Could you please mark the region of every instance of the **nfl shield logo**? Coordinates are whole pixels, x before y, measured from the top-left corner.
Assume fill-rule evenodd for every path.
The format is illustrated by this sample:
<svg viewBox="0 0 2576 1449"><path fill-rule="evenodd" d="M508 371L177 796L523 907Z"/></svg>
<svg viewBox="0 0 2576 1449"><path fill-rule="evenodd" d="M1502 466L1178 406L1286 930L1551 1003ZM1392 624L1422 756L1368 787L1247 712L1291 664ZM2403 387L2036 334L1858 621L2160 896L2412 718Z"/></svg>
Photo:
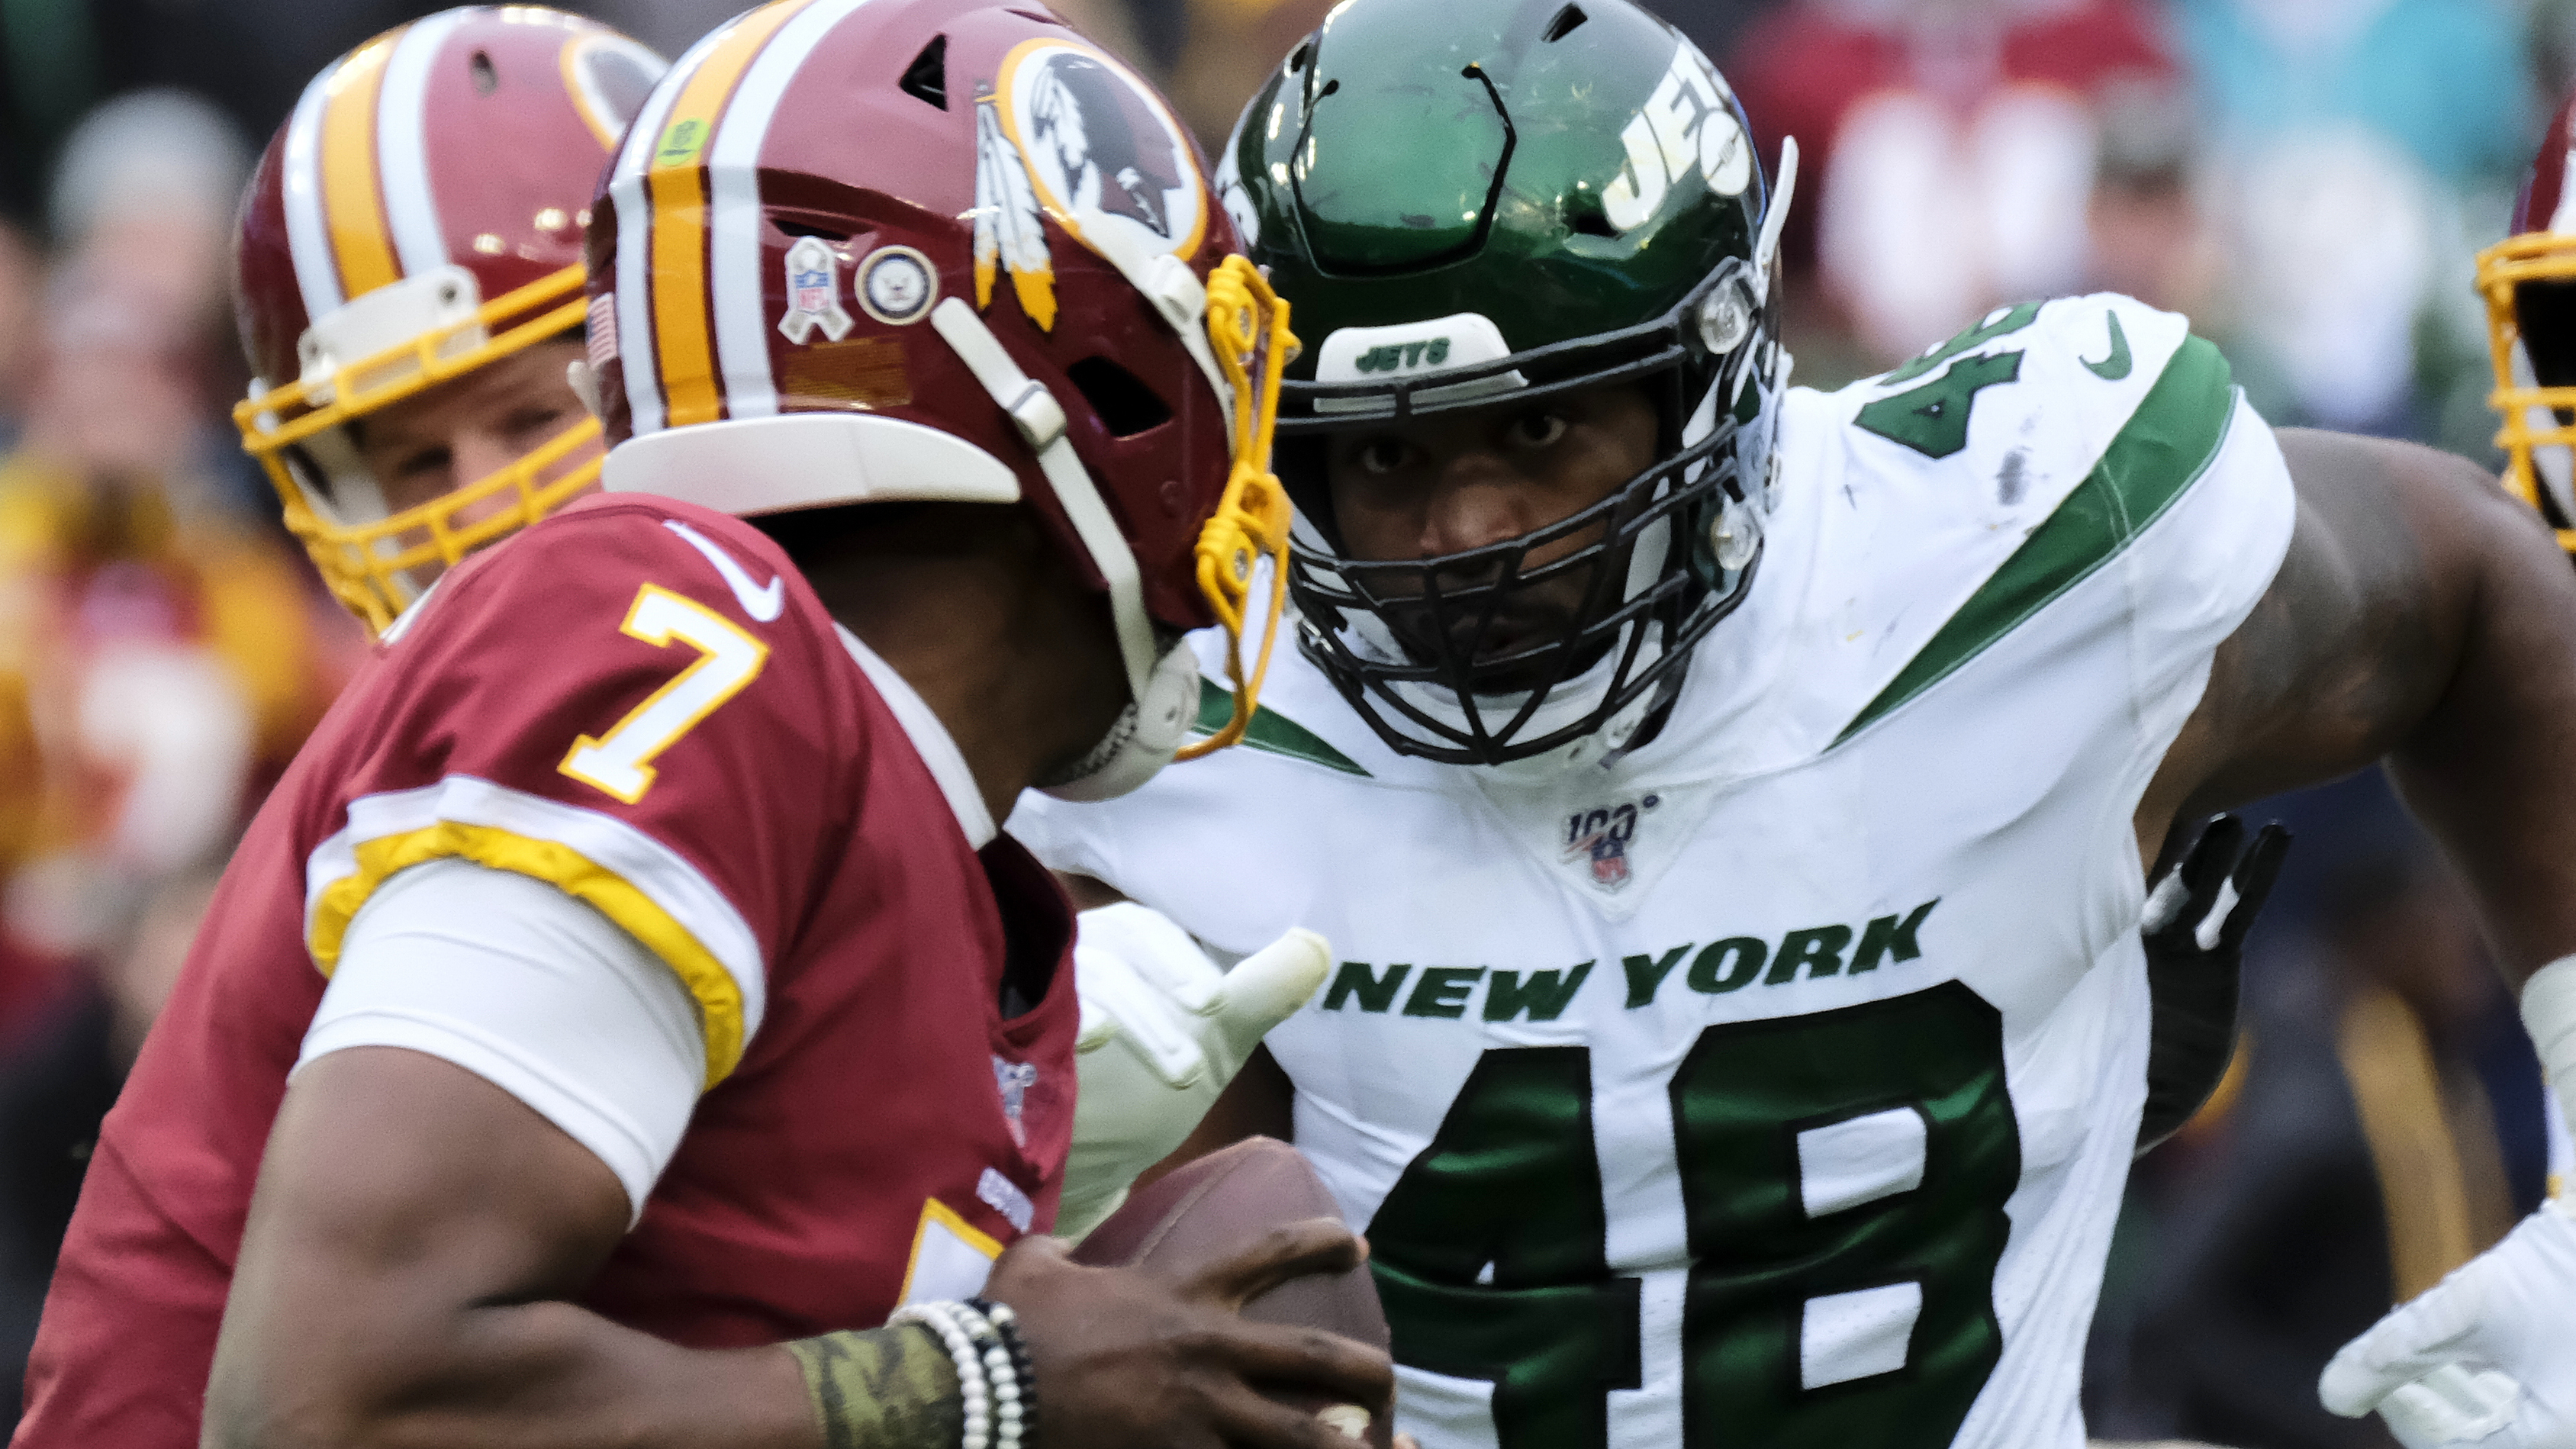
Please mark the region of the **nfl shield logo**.
<svg viewBox="0 0 2576 1449"><path fill-rule="evenodd" d="M800 312L819 316L830 307L834 289L830 272L821 270L798 270L791 275L791 288L794 309Z"/></svg>
<svg viewBox="0 0 2576 1449"><path fill-rule="evenodd" d="M1651 811L1660 803L1659 796L1649 795L1639 802L1617 804L1574 813L1568 817L1562 858L1568 862L1587 861L1592 886L1605 892L1616 892L1627 886L1632 878L1627 846L1635 838L1642 811Z"/></svg>
<svg viewBox="0 0 2576 1449"><path fill-rule="evenodd" d="M1624 842L1608 832L1603 832L1583 842L1590 855L1590 867L1593 883L1602 889L1615 891L1628 883L1630 873Z"/></svg>
<svg viewBox="0 0 2576 1449"><path fill-rule="evenodd" d="M783 257L783 269L787 306L777 329L793 344L803 346L817 329L829 340L838 341L855 325L837 299L839 260L829 246L817 237L800 237Z"/></svg>

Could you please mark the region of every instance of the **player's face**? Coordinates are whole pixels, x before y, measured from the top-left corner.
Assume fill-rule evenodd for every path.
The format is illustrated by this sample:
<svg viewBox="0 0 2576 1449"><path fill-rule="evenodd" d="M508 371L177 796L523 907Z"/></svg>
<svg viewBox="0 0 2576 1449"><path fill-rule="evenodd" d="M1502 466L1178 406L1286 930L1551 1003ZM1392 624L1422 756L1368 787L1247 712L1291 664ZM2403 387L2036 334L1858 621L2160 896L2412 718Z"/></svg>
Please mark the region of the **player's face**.
<svg viewBox="0 0 2576 1449"><path fill-rule="evenodd" d="M585 409L566 379L568 364L585 356L582 342L549 341L488 363L462 376L368 415L352 425L361 458L381 487L389 512L401 512L503 470L581 421ZM515 505L514 491L505 489L465 510L454 522L465 526ZM594 440L554 464L539 485L599 456L601 446Z"/></svg>
<svg viewBox="0 0 2576 1449"><path fill-rule="evenodd" d="M1656 461L1658 411L1642 387L1616 384L1564 394L1525 406L1502 405L1347 433L1331 439L1326 455L1330 498L1347 555L1361 561L1427 560L1507 542L1598 504ZM1475 638L1452 641L1486 659L1510 654L1573 627L1590 585L1589 571L1577 568L1514 590L1489 625L1470 618L1446 627L1479 629ZM1600 529L1590 529L1530 550L1519 566L1524 575L1600 541ZM1485 583L1499 564L1464 570L1443 585Z"/></svg>

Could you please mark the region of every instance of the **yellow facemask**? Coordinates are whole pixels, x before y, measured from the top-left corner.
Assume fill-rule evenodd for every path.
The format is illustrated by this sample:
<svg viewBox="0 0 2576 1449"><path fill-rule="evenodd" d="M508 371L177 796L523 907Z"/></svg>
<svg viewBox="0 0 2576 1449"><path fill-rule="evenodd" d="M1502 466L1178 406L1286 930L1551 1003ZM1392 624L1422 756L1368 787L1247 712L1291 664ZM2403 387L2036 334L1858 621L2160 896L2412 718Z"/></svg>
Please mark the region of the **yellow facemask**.
<svg viewBox="0 0 2576 1449"><path fill-rule="evenodd" d="M452 566L473 551L546 516L592 486L602 465L596 457L557 471L558 464L600 436L599 423L586 416L511 465L419 505L369 522L341 523L325 517L297 473L314 467L293 452L319 435L584 324L583 267L570 266L481 306L473 315L338 368L324 378L304 380L251 396L233 410L247 452L260 460L283 503L286 525L304 545L333 595L379 635L421 590L413 571ZM507 497L507 505L469 523L459 519L487 501Z"/></svg>
<svg viewBox="0 0 2576 1449"><path fill-rule="evenodd" d="M2515 303L2515 288L2526 281L2576 281L2576 239L2540 231L2513 237L2478 254L2476 279L2487 309L2492 358L2497 386L2489 401L2503 419L2495 441L2510 457L2504 480L2506 487L2537 510L2542 506L2541 482L2534 462L2534 449L2553 445L2576 450L2576 427L2558 423L2558 414L2576 411L2576 386L2542 387L2525 384L2514 372L2513 357L2520 335ZM2561 528L2557 535L2562 547L2576 554L2576 529ZM2534 428L2535 413L2549 425Z"/></svg>
<svg viewBox="0 0 2576 1449"><path fill-rule="evenodd" d="M1226 631L1233 710L1228 722L1210 737L1181 747L1176 759L1194 759L1238 742L1252 719L1284 610L1292 504L1269 465L1282 376L1301 346L1289 329L1289 308L1246 257L1228 256L1209 278L1206 318L1217 364L1233 391L1233 459L1219 507L1204 527L1195 550L1199 585ZM1271 581L1257 658L1248 674L1244 666L1244 633L1258 562L1265 556L1271 560Z"/></svg>

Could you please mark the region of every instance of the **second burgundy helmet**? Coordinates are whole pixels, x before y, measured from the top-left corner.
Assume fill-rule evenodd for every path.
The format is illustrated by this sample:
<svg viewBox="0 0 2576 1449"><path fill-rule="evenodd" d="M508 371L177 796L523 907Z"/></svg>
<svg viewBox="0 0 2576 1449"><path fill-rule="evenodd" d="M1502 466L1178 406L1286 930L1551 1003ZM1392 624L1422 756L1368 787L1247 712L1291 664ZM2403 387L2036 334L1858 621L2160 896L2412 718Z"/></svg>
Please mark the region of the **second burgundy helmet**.
<svg viewBox="0 0 2576 1449"><path fill-rule="evenodd" d="M2504 423L2495 441L2509 454L2505 485L2535 507L2557 530L2561 545L2576 553L2576 186L2570 186L2571 156L2576 156L2576 97L2569 97L2554 115L2522 188L2513 219L2513 235L2477 257L2477 284L2486 305L2497 390L2491 398Z"/></svg>
<svg viewBox="0 0 2576 1449"><path fill-rule="evenodd" d="M353 433L374 412L580 325L582 237L594 179L665 63L641 44L570 13L524 5L449 9L385 32L315 76L266 151L244 199L236 242L236 313L257 381L235 414L246 449L263 462L294 531L335 594L374 631L385 629L441 568L558 507L593 483L597 464L578 461L597 429L584 419L503 470L399 510L360 460Z"/></svg>
<svg viewBox="0 0 2576 1449"><path fill-rule="evenodd" d="M1245 608L1263 554L1278 578L1289 507L1267 465L1279 375L1293 347L1282 307L1239 250L1194 146L1152 87L1042 10L961 0L774 0L706 36L655 87L605 179L591 228L591 355L610 446L604 486L676 496L745 516L872 501L1027 502L1111 603L1136 708L1066 793L1082 799L1130 787L1176 749L1199 704L1195 665L1169 641L1181 631L1223 623L1235 640L1236 708L1221 743L1248 721L1260 671L1240 667Z"/></svg>

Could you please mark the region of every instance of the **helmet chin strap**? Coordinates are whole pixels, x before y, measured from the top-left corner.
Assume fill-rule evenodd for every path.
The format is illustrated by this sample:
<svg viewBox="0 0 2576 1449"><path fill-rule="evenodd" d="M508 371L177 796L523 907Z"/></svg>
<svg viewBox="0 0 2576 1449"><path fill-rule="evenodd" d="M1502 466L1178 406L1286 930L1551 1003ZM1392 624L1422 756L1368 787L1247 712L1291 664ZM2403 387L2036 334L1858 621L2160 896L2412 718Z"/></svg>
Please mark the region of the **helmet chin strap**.
<svg viewBox="0 0 2576 1449"><path fill-rule="evenodd" d="M952 296L933 309L931 322L1013 423L1033 453L1073 528L1105 581L1133 699L1143 701L1158 654L1143 600L1139 567L1128 544L1070 442L1065 411L1047 388L1024 374L971 307Z"/></svg>
<svg viewBox="0 0 2576 1449"><path fill-rule="evenodd" d="M1159 651L1143 600L1140 571L1131 548L1071 444L1063 408L1044 385L1026 376L971 307L953 296L932 309L931 322L1013 423L1036 457L1050 487L1107 586L1122 657L1130 684L1131 702L1098 745L1060 779L1043 782L1039 788L1060 798L1085 802L1113 798L1141 786L1174 757L1195 714L1199 682L1196 658L1185 646Z"/></svg>

